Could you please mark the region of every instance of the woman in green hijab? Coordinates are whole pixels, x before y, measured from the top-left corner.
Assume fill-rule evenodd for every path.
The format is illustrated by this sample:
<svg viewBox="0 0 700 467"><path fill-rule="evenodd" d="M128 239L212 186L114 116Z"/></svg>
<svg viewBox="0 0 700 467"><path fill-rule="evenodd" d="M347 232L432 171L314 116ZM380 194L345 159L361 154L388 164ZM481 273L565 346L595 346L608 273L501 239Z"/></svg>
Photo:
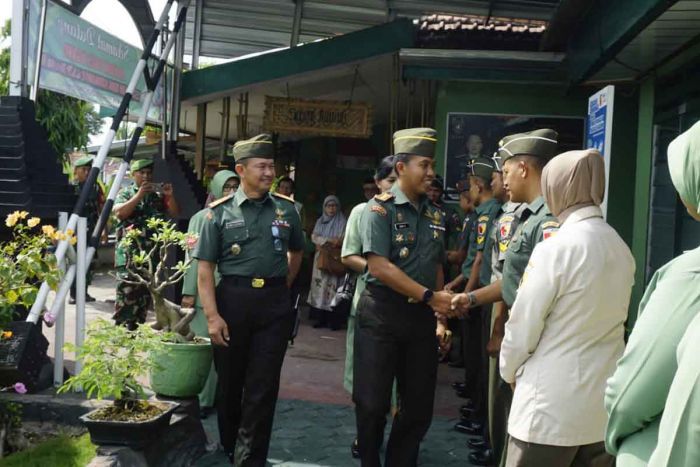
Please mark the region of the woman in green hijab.
<svg viewBox="0 0 700 467"><path fill-rule="evenodd" d="M606 437L606 449L617 457L617 467L647 466L659 438L659 427L672 383L678 369L676 356L680 341L693 320L700 312L700 247L681 255L658 270L654 275L641 301L635 327L630 337L625 353L618 363L617 370L607 385L605 403L609 416ZM668 151L668 163L672 181L691 217L700 222L700 122L670 143ZM667 464L672 465L700 465L700 459L692 459L690 464ZM667 442L665 438L661 438L658 443ZM659 444L659 449L665 448Z"/></svg>
<svg viewBox="0 0 700 467"><path fill-rule="evenodd" d="M181 307L186 308L196 307L196 314L190 326L197 336L209 337L207 322L198 294L197 285L197 262L194 258L183 280ZM216 173L208 187L213 200L235 193L239 183L239 177L233 171L224 170ZM215 404L215 397L217 382L217 377L213 361L207 381L199 396L199 401L203 417L208 416ZM203 209L196 213L190 220L188 227L188 233L192 233L198 236L206 214L207 210ZM197 244L189 245L186 259L190 259L190 254ZM217 273L216 282L218 283L219 277Z"/></svg>

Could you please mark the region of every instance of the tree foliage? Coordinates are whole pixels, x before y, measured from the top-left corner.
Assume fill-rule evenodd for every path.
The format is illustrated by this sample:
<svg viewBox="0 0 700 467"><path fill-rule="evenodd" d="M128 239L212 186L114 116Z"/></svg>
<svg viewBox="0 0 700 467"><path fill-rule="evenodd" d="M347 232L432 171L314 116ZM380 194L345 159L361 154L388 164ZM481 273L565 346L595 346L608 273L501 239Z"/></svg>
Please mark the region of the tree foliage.
<svg viewBox="0 0 700 467"><path fill-rule="evenodd" d="M87 145L90 136L98 134L101 130L101 120L91 104L72 97L45 90L40 90L36 104L36 119L47 131L49 141L53 148L62 159L75 149L82 149ZM0 95L8 95L9 87L10 47L5 47L0 52ZM0 43L4 43L11 33L11 26L9 18L0 31Z"/></svg>

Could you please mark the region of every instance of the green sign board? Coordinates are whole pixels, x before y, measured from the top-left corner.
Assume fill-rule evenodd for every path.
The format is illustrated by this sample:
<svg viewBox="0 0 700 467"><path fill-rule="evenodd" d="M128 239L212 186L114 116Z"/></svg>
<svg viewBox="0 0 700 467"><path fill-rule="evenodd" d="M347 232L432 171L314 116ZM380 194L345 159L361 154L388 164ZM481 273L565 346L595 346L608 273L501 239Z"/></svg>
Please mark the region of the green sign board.
<svg viewBox="0 0 700 467"><path fill-rule="evenodd" d="M132 46L77 16L49 0L48 4L40 73L40 88L47 89L112 109L118 108L134 70L142 54L141 50ZM41 0L31 0L30 9L30 25L29 48L30 52L28 72L30 84L33 84L41 7ZM141 76L131 101L130 112L134 115L141 115L141 107L146 89L145 79ZM162 79L161 84L157 87L148 116L150 120L160 121L163 99Z"/></svg>

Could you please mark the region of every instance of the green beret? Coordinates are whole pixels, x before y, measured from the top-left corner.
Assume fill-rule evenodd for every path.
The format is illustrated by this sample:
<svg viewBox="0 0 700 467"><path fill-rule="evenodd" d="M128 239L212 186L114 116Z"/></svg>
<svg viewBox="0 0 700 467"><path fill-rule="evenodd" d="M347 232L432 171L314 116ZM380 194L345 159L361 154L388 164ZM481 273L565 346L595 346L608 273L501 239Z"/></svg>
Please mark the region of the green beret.
<svg viewBox="0 0 700 467"><path fill-rule="evenodd" d="M409 154L433 158L437 139L436 137L437 133L434 129L428 128L413 128L396 131L393 136L394 154Z"/></svg>
<svg viewBox="0 0 700 467"><path fill-rule="evenodd" d="M131 172L140 171L138 170L152 166L154 163L152 159L139 159L131 162L130 168Z"/></svg>
<svg viewBox="0 0 700 467"><path fill-rule="evenodd" d="M496 157L500 158L501 164L506 162L510 158L522 155L532 156L542 158L548 161L558 154L558 133L550 129L539 129L530 132L510 135L503 138L499 143L499 148Z"/></svg>
<svg viewBox="0 0 700 467"><path fill-rule="evenodd" d="M93 157L91 156L84 156L77 159L74 164L74 167L79 167L88 166L92 165L93 161Z"/></svg>
<svg viewBox="0 0 700 467"><path fill-rule="evenodd" d="M233 155L236 162L251 158L274 159L274 145L272 141L272 136L268 134L261 134L249 139L236 142L233 147Z"/></svg>
<svg viewBox="0 0 700 467"><path fill-rule="evenodd" d="M493 159L481 156L472 160L470 164L470 174L477 177L481 178L489 182L491 181L493 173L498 171L495 161Z"/></svg>

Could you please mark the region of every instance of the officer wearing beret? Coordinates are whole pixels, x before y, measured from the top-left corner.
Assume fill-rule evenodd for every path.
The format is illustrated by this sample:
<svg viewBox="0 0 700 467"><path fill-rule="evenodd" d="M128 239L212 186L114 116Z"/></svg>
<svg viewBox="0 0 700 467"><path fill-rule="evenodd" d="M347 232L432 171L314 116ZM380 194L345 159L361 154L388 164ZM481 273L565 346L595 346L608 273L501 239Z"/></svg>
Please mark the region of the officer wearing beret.
<svg viewBox="0 0 700 467"><path fill-rule="evenodd" d="M304 244L299 216L291 199L269 192L275 177L274 146L270 135L263 134L234 144L235 169L242 181L238 191L209 205L193 257L198 259L198 288L214 349L214 357L218 378L217 404L219 432L222 446L233 464L248 466L265 466L279 386L280 372L287 346L296 319L291 307L289 288L299 270ZM214 270L217 266L221 279L215 288Z"/></svg>
<svg viewBox="0 0 700 467"><path fill-rule="evenodd" d="M103 192L99 185L95 184L91 189L80 216L87 218L87 234L91 235L96 225L105 201ZM92 156L83 156L75 161L73 173L74 178L76 195L79 195L83 188L87 179L92 166L93 160ZM70 298L69 303L75 304L75 280L70 288ZM89 286L92 278L92 272L90 267L87 272L86 281L86 286ZM96 300L93 297L86 293L86 302L92 302Z"/></svg>
<svg viewBox="0 0 700 467"><path fill-rule="evenodd" d="M125 325L131 329L135 329L139 323L145 322L147 311L151 304L150 294L144 285L128 284L124 282L128 277L126 266L132 252L119 245L121 239L125 236L127 229L138 229L141 233L141 248L148 250L151 244L150 239L152 234L147 227L147 219L152 218L178 217L179 207L173 195L173 186L168 183L162 184L162 191L152 182L153 176L153 159L140 159L131 162L130 169L134 183L120 190L116 197L113 211L118 220L116 230L115 265L117 269L117 289L114 319L117 324Z"/></svg>
<svg viewBox="0 0 700 467"><path fill-rule="evenodd" d="M549 129L541 129L526 133L510 135L499 141L499 149L494 159L503 170L504 184L512 202L525 204L505 252L502 277L486 287L467 293L455 295L453 299L453 311L465 313L470 308L502 300L507 310L513 305L519 285L532 252L537 244L555 234L559 226L558 220L553 216L544 201L541 190L541 175L545 164L557 154L558 145L556 132ZM501 380L495 394L493 426L493 433L506 433L509 407L512 393L508 385ZM495 436L493 442L494 453L496 461L504 455L500 453L504 448L505 441L502 436Z"/></svg>
<svg viewBox="0 0 700 467"><path fill-rule="evenodd" d="M369 200L362 217L362 248L368 264L367 287L359 301L356 329L353 398L355 403L361 461L363 466L381 466L379 453L391 397L392 384L395 377L398 384L399 411L394 418L386 450L386 466L416 466L420 443L431 424L437 370L438 344L446 345L442 328L437 330L435 313L446 313L450 309L451 295L443 290L443 264L445 253L445 221L442 211L428 200L426 193L434 177L433 160L436 141L436 130L426 128L400 130L394 134L395 163L398 180L390 190Z"/></svg>

